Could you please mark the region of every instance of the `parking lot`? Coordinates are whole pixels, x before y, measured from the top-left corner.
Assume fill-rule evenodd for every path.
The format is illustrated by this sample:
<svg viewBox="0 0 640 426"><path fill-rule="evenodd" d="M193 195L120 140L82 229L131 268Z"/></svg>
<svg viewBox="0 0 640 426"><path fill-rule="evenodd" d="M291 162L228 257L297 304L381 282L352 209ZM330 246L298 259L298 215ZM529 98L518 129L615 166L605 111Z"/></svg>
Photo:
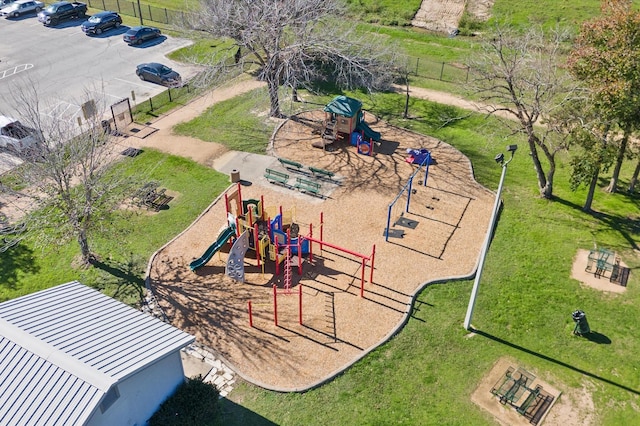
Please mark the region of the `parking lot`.
<svg viewBox="0 0 640 426"><path fill-rule="evenodd" d="M39 100L45 104L43 114L74 121L81 113L80 103L91 98L99 105L110 105L134 93L136 100L131 103L142 102L164 90L162 86L140 80L135 73L136 65L146 62L161 62L179 72L185 81L195 74L196 68L176 63L166 58L165 54L189 44L189 40L163 36L138 46L130 46L123 42L122 37L129 27L123 25L96 36L86 36L79 27L85 19L65 21L54 27L46 27L38 21L34 14L15 19L0 18L0 104L0 115L18 116L14 92L30 85L37 90Z"/></svg>

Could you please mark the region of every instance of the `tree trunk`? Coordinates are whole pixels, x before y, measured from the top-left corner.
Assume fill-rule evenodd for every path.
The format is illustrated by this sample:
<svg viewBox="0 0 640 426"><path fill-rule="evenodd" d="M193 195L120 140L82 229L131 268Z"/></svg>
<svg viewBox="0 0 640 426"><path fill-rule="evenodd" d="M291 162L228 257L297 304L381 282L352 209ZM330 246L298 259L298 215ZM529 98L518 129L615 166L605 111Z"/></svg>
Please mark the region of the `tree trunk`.
<svg viewBox="0 0 640 426"><path fill-rule="evenodd" d="M408 77L405 77L406 87L406 97L404 110L403 115L403 119L407 119L408 118L408 114L410 97L410 88L409 84Z"/></svg>
<svg viewBox="0 0 640 426"><path fill-rule="evenodd" d="M80 247L81 252L82 260L85 265L89 265L93 261L94 257L90 250L85 229L80 229L82 230L78 230L77 236L77 240Z"/></svg>
<svg viewBox="0 0 640 426"><path fill-rule="evenodd" d="M600 167L597 167L591 179L588 192L587 197L583 206L582 211L586 212L588 213L592 211L592 204L594 197L595 190L597 186L597 183L599 175Z"/></svg>
<svg viewBox="0 0 640 426"><path fill-rule="evenodd" d="M268 90L270 101L270 117L281 117L279 102L279 94L278 92L279 86L277 82L274 78L268 77L267 80Z"/></svg>
<svg viewBox="0 0 640 426"><path fill-rule="evenodd" d="M632 177L628 189L629 193L633 193L635 190L635 186L637 182L639 174L640 174L640 157L639 157Z"/></svg>
<svg viewBox="0 0 640 426"><path fill-rule="evenodd" d="M534 135L530 134L528 138L528 143L530 150L530 155L532 159L538 182L539 191L542 198L549 199L552 197L552 187L550 186L548 181L543 170L543 168L539 158L536 141L537 139Z"/></svg>
<svg viewBox="0 0 640 426"><path fill-rule="evenodd" d="M615 165L611 179L606 191L610 193L615 193L617 190L617 184L619 177L619 175L624 158L627 146L630 133L630 129L626 128L618 152Z"/></svg>

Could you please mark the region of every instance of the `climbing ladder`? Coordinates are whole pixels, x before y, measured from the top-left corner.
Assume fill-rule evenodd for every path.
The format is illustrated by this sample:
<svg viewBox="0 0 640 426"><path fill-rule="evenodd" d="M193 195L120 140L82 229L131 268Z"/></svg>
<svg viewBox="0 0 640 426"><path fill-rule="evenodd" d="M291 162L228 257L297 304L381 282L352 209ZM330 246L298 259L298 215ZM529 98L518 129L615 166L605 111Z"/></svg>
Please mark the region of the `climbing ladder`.
<svg viewBox="0 0 640 426"><path fill-rule="evenodd" d="M284 288L286 293L289 294L291 293L292 274L291 269L291 247L289 246L286 250L286 255L284 269Z"/></svg>

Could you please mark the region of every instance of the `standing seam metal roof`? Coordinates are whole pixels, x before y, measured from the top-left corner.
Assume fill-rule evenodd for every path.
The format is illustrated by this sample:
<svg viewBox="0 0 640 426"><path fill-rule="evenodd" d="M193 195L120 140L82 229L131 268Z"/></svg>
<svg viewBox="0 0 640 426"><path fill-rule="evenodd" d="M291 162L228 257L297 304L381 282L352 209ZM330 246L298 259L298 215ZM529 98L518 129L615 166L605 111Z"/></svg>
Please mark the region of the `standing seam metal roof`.
<svg viewBox="0 0 640 426"><path fill-rule="evenodd" d="M62 425L84 423L111 386L151 364L193 342L196 338L146 314L140 312L78 282L74 281L0 304L0 424L47 424Z"/></svg>

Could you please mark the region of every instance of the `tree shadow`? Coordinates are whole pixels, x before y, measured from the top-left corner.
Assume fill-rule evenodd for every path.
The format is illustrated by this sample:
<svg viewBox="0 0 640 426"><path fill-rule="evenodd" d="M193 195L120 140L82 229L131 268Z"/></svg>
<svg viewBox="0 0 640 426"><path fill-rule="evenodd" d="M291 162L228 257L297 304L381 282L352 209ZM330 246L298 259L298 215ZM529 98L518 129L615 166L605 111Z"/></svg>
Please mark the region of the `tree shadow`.
<svg viewBox="0 0 640 426"><path fill-rule="evenodd" d="M0 285L8 289L16 290L19 280L19 272L29 274L35 274L39 272L40 268L35 262L35 258L33 250L23 244L18 244L0 253Z"/></svg>
<svg viewBox="0 0 640 426"><path fill-rule="evenodd" d="M110 260L108 261L94 260L91 265L103 272L89 284L96 288L109 294L113 297L126 303L133 299L139 304L143 303L145 299L146 289L145 282L139 271L144 271L145 260L138 258L131 254L128 260L120 262Z"/></svg>
<svg viewBox="0 0 640 426"><path fill-rule="evenodd" d="M584 212L581 206L567 200L558 197L554 197L554 201L571 208L582 212L601 222L605 226L619 233L629 244L632 249L640 249L633 236L633 235L640 233L640 223L637 218L607 213L596 211Z"/></svg>

